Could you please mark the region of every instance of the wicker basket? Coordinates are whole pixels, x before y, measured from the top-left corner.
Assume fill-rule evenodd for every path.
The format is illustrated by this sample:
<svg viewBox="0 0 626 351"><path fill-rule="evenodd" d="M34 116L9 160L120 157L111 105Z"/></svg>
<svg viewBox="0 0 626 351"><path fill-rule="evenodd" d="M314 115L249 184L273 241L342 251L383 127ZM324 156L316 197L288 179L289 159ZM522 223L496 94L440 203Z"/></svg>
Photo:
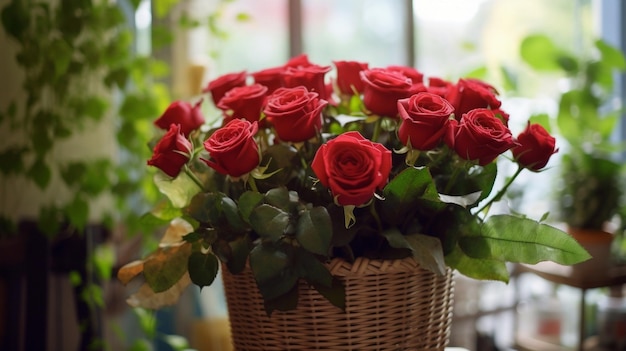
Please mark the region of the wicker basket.
<svg viewBox="0 0 626 351"><path fill-rule="evenodd" d="M332 274L340 278L346 286L346 312L334 306L301 280L298 309L286 312L274 311L270 319L266 314L261 296L249 268L239 275L232 275L224 268L223 277L234 346L237 351L250 350L277 351L294 350L413 350L443 351L448 342L452 315L453 279L450 269L445 276L436 275L419 267L412 258L393 260L372 260L360 258L353 264L335 258L329 265Z"/></svg>

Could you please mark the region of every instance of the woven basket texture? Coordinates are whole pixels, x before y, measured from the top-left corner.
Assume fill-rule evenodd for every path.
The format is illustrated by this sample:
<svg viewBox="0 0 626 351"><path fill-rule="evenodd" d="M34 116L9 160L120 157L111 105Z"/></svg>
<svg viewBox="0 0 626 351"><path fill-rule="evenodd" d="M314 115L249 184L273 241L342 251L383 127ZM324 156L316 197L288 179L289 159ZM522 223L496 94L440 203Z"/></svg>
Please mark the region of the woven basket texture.
<svg viewBox="0 0 626 351"><path fill-rule="evenodd" d="M276 351L295 350L382 350L443 351L449 340L453 301L453 275L451 270L441 276L421 268L411 257L405 259L391 260L371 260L359 257L353 264L335 258L329 264L330 272L343 281L346 287L346 310L342 311L325 300L317 291L300 280L298 309L285 312L275 311L268 318L263 306L263 301L249 267L240 274L232 275L226 269L222 270L234 348L239 351L250 350Z"/></svg>

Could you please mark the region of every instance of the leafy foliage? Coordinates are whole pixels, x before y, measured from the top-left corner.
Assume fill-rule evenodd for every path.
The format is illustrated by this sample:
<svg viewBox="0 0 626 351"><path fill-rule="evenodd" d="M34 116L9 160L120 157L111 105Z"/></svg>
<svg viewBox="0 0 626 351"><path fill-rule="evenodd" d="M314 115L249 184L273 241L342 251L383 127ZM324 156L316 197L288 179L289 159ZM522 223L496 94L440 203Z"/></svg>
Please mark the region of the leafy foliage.
<svg viewBox="0 0 626 351"><path fill-rule="evenodd" d="M616 108L613 103L614 74L626 70L626 60L620 51L603 40L597 40L594 44L595 51L593 57L578 57L557 47L548 36L538 34L529 36L523 41L520 50L521 56L528 65L537 71L546 74L559 74L567 78L571 87L561 93L557 114L551 118L543 113L533 118L549 129L557 131L568 143L563 159L559 181L562 185L555 194L559 217L572 227L602 230L606 222L619 212L623 202L622 196L624 168L616 160L618 151L623 150L623 145L614 141L613 135L621 116L621 108Z"/></svg>

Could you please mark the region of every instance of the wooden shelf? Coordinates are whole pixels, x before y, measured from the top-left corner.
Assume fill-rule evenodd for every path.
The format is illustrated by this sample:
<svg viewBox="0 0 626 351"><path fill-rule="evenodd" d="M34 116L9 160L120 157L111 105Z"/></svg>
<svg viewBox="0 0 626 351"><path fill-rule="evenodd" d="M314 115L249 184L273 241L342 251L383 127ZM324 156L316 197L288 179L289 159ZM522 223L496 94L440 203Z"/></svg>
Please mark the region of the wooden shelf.
<svg viewBox="0 0 626 351"><path fill-rule="evenodd" d="M523 273L525 272L532 273L554 283L566 285L582 289L591 289L626 284L626 265L609 265L607 269L594 271L594 274L589 274L584 270L579 270L580 266L576 265L572 266L565 266L549 261L531 265L521 264L516 267L517 273Z"/></svg>

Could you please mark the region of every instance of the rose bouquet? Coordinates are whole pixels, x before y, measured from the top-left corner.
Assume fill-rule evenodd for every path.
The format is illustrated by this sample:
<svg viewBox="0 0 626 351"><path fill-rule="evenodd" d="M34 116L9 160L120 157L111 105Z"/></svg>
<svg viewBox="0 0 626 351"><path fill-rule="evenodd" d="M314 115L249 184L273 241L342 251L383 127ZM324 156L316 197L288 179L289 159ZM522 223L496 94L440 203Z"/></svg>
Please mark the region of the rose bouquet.
<svg viewBox="0 0 626 351"><path fill-rule="evenodd" d="M515 138L508 127L508 117L493 87L479 80L462 79L454 83L434 77L427 78L414 68L399 66L372 69L365 62L335 61L334 67L315 65L303 54L278 67L252 73L242 72L226 74L210 82L204 91L217 108L219 119L210 124L203 115L200 103L174 102L154 124L163 130L156 139L148 165L156 167L155 181L165 197L148 216L170 223L159 248L145 259L125 266L118 275L124 283L141 274L146 282L130 300L132 305L154 307L174 303L183 287L193 283L201 287L212 284L221 264L235 275L249 265L268 309L292 309L298 284L302 278L332 302L341 307L342 285L333 278L324 263L334 256L350 261L360 257L390 259L411 256L424 268L443 275L448 266L471 278L508 281L507 262L535 263L545 260L572 265L590 257L569 235L544 223L515 214L488 214L493 203L502 199L510 185L524 169L536 172L544 168L556 150L555 141L540 125L531 124ZM499 189L494 189L499 162L513 162L518 168Z"/></svg>

